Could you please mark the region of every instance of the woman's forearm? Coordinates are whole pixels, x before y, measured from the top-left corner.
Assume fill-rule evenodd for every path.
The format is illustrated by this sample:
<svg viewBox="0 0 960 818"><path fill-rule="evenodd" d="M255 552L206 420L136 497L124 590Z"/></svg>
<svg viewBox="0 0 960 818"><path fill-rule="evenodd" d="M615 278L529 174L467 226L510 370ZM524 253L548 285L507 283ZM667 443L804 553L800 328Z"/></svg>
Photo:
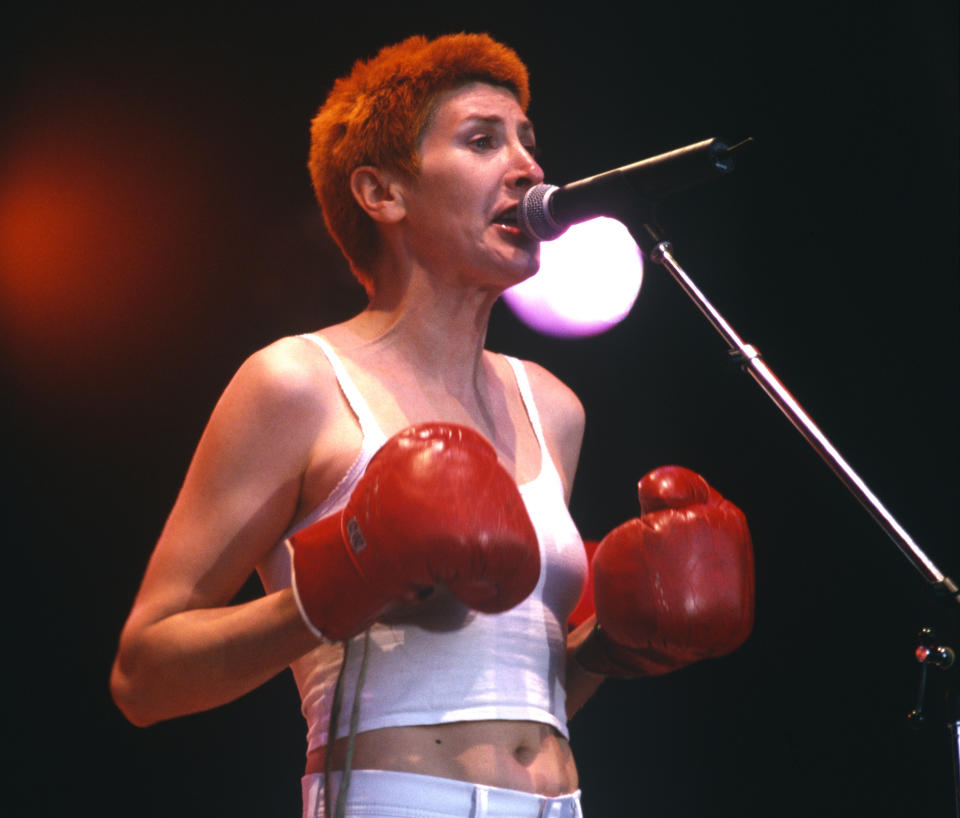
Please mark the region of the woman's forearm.
<svg viewBox="0 0 960 818"><path fill-rule="evenodd" d="M286 589L252 601L226 607L185 610L139 628L133 621L124 632L111 675L111 692L117 705L132 723L142 727L166 719L211 708L234 700L264 683L317 644L317 639L304 624L290 590Z"/></svg>

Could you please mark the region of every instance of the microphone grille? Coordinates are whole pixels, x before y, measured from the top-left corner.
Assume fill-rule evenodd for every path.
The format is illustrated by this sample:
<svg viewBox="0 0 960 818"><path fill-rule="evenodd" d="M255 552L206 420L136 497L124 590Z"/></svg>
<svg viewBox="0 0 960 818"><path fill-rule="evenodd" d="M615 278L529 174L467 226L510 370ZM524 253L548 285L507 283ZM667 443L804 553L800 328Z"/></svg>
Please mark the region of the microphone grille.
<svg viewBox="0 0 960 818"><path fill-rule="evenodd" d="M518 210L518 217L521 228L532 238L542 241L550 241L565 232L566 228L555 221L549 211L549 196L558 188L552 185L538 184L528 190L521 201Z"/></svg>

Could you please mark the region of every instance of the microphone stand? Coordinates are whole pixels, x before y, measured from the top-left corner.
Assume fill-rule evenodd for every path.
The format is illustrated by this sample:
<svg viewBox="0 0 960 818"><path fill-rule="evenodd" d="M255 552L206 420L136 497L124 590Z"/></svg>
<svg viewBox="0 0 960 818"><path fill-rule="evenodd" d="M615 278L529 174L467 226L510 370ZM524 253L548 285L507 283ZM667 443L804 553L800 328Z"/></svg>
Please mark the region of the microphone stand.
<svg viewBox="0 0 960 818"><path fill-rule="evenodd" d="M685 272L674 257L672 246L651 223L652 206L650 202L637 201L635 210L623 220L640 247L651 261L665 268L727 343L731 354L752 377L892 540L915 568L933 587L937 595L946 600L954 614L960 604L960 589L950 577L944 575L901 526L832 444L764 361L755 347L744 342ZM920 700L910 717L916 724L924 721L923 698L928 666L945 671L955 662L954 648L937 644L932 632L925 628L920 634L921 643L914 654L921 665L922 678ZM956 816L960 818L960 698L955 690L948 692L948 708L947 719L952 741L953 766Z"/></svg>

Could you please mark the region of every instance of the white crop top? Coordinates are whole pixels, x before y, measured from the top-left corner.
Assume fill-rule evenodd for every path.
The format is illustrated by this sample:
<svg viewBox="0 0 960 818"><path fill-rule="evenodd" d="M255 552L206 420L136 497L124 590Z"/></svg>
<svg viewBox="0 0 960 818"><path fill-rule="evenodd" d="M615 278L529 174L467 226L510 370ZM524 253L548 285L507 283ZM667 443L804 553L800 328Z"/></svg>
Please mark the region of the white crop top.
<svg viewBox="0 0 960 818"><path fill-rule="evenodd" d="M518 388L542 455L539 476L518 488L538 536L541 554L541 573L536 588L524 602L505 613L487 614L472 611L445 593L426 600L407 620L376 623L371 629L367 675L361 694L358 732L387 727L498 719L529 720L549 724L568 737L565 709L565 664L566 622L584 587L587 564L583 544L565 504L561 479L548 452L526 373L520 360L507 358L514 372ZM340 644L321 644L291 665L301 698L309 751L326 744L330 709L344 650ZM342 508L373 455L386 440L371 411L329 343L316 335L303 335L322 349L334 370L341 389L361 427L363 442L356 460L326 500L284 537ZM281 541L258 568L267 593L291 586L290 552ZM348 659L338 736L347 735L363 650L362 635L355 638Z"/></svg>

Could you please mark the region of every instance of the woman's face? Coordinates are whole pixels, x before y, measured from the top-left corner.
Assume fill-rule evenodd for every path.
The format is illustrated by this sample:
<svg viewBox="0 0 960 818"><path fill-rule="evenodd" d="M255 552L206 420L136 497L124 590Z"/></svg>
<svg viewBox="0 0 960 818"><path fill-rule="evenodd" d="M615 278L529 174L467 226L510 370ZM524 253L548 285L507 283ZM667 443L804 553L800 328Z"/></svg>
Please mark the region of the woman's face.
<svg viewBox="0 0 960 818"><path fill-rule="evenodd" d="M543 181L543 171L533 157L535 142L533 128L511 92L504 88L476 82L440 94L419 143L420 173L405 186L408 246L427 267L448 274L505 288L535 273L539 265L539 244L518 228L515 210L527 188Z"/></svg>

